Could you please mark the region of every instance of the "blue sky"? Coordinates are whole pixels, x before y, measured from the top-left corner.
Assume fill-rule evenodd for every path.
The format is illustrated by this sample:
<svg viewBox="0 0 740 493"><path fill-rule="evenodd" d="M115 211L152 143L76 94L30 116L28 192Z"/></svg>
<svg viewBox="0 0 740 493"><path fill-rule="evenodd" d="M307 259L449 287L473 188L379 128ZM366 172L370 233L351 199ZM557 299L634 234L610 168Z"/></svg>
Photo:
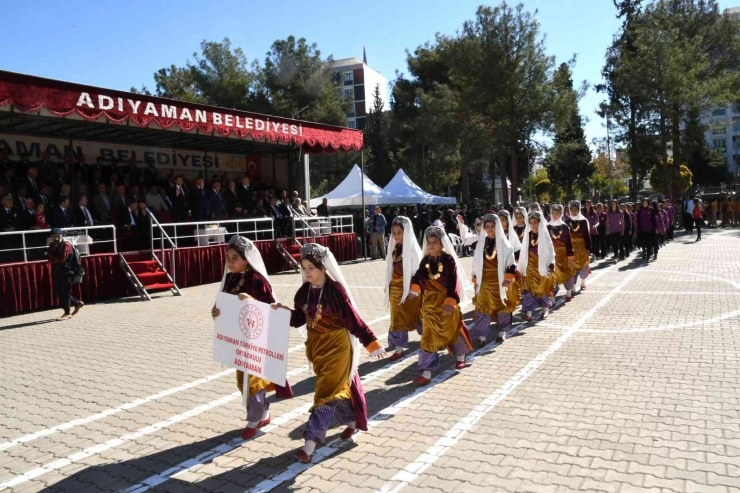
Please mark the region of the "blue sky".
<svg viewBox="0 0 740 493"><path fill-rule="evenodd" d="M3 9L6 20L0 30L0 68L13 71L111 88L127 90L132 86L153 85L152 75L157 69L174 64L183 65L199 47L200 41L230 38L234 46L242 47L248 58L262 61L272 42L292 34L318 44L324 55L333 55L335 59L354 56L361 59L363 44L367 51L369 65L391 79L397 70L406 72L405 51L434 38L435 33L453 34L468 19L472 19L480 2L472 0L377 0L370 2L330 2L325 0L209 1L184 0L165 2L130 0L125 2L68 0L63 2L30 0L9 2ZM605 51L619 26L612 0L526 0L526 9L539 11L537 17L547 38L547 50L561 63L576 54L575 81L586 80L592 85L599 82ZM603 124L594 113L603 97L591 89L581 102L581 112L588 120L586 131L588 141L606 134ZM735 5L730 1L719 2L722 8Z"/></svg>

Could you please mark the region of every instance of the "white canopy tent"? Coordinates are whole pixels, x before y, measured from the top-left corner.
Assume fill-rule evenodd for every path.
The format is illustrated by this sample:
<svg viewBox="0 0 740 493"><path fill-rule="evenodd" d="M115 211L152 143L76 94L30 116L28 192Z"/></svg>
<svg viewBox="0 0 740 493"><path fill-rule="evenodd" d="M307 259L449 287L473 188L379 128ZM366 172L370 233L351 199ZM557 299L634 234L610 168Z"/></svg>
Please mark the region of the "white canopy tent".
<svg viewBox="0 0 740 493"><path fill-rule="evenodd" d="M355 164L353 168L341 183L334 190L323 196L310 200L310 205L313 209L322 203L323 198L327 198L329 207L360 207L363 205L362 200L362 185L364 177L364 193L366 205L388 205L397 203L389 193L384 191L377 185L366 175L363 176L360 167Z"/></svg>
<svg viewBox="0 0 740 493"><path fill-rule="evenodd" d="M425 191L415 184L401 168L383 190L393 197L392 204L455 204L457 200L453 197L443 197L433 195Z"/></svg>

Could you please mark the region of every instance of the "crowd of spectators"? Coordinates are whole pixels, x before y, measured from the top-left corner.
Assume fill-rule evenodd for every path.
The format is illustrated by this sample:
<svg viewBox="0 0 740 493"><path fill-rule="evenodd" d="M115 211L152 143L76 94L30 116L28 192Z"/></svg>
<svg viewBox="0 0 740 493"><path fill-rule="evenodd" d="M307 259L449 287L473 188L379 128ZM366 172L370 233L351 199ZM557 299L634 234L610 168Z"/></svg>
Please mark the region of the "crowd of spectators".
<svg viewBox="0 0 740 493"><path fill-rule="evenodd" d="M88 163L82 153L65 155L63 163L54 163L47 151L39 162L32 162L28 154L21 155L18 161L10 159L7 149L0 149L0 196L2 200L0 211L0 231L48 230L52 227L67 228L114 224L121 235L144 240L149 234L149 210L162 223L272 217L281 236L288 236L292 215L309 216L316 214L304 205L296 192L291 194L275 185L267 186L252 182L248 176L230 178L225 174L214 174L189 180L172 172L166 174L152 165L140 167L133 156L127 163L120 163L114 158L106 160L98 156L93 163ZM16 247L17 240L0 236L0 250ZM332 213L325 205L319 212Z"/></svg>

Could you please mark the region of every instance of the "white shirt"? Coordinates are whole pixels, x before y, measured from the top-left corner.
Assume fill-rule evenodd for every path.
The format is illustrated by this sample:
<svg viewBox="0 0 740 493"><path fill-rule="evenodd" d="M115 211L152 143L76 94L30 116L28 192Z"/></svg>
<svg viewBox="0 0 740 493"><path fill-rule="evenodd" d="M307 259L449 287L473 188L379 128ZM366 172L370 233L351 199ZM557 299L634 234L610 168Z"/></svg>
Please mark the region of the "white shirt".
<svg viewBox="0 0 740 493"><path fill-rule="evenodd" d="M686 205L686 210L685 212L690 215L693 213L694 205L693 199L689 199L691 200L687 200Z"/></svg>
<svg viewBox="0 0 740 493"><path fill-rule="evenodd" d="M136 226L136 222L134 218L133 212L129 209L128 209L129 211L131 223L132 226Z"/></svg>

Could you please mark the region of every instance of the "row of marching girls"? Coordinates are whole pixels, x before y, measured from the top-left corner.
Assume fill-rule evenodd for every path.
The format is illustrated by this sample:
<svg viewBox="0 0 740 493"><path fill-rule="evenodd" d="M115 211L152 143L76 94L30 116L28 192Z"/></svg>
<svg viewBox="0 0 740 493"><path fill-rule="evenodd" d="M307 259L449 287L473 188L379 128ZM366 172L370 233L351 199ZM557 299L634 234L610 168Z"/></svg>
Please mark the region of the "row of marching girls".
<svg viewBox="0 0 740 493"><path fill-rule="evenodd" d="M361 345L374 357L383 357L385 350L359 314L353 297L331 251L317 244L306 244L300 249L301 267L304 282L295 295L292 308L276 302L260 253L249 239L235 235L228 243L226 255L227 270L220 290L237 296L242 300L249 298L271 304L276 309L288 309L291 313L291 326L305 328L306 338L306 356L316 376L314 399L304 436L305 444L293 454L302 462L309 462L317 444L324 443L328 429L335 419L346 428L340 435L346 440L358 430L367 430L367 409L358 371ZM265 393L275 390L278 398L290 398L293 394L288 382L283 386L237 371L237 386L245 395L247 404L246 423L242 438L247 439L255 436L259 429L270 422L269 406ZM214 318L221 315L218 307L214 306L211 313Z"/></svg>

